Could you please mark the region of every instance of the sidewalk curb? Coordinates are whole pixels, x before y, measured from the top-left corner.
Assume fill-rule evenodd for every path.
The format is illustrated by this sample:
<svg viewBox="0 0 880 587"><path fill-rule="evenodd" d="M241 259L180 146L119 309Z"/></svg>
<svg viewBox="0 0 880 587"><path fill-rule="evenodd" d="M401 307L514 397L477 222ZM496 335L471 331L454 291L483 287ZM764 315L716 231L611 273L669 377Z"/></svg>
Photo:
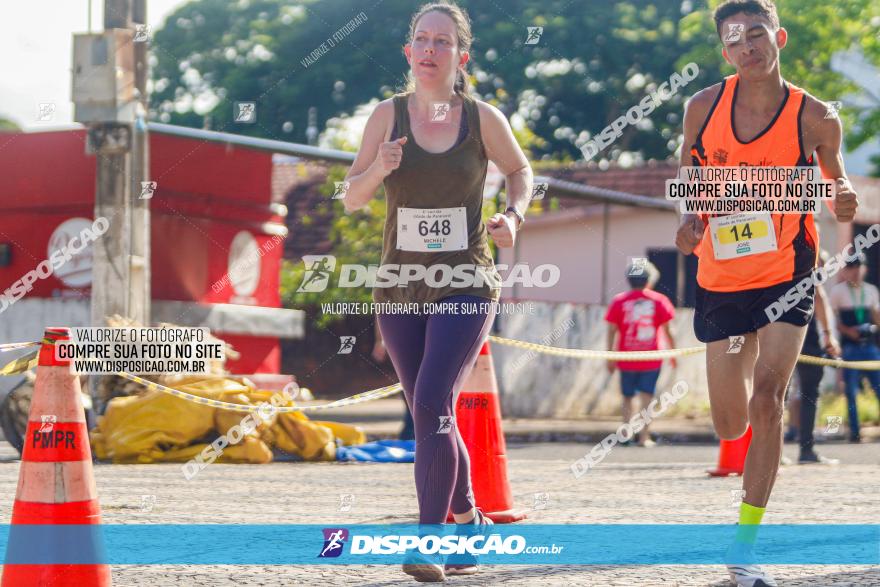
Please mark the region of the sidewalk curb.
<svg viewBox="0 0 880 587"><path fill-rule="evenodd" d="M542 443L547 442L597 444L611 433L566 431L515 431L513 432L505 432L505 442L510 444L523 443ZM678 434L652 435L660 445L677 444L714 444L719 441L714 434L696 434ZM367 442L388 439L389 435L376 432L366 432ZM396 433L389 437L396 438Z"/></svg>
<svg viewBox="0 0 880 587"><path fill-rule="evenodd" d="M614 432L563 430L554 431L540 430L529 431L521 430L512 430L504 433L506 443L539 443L546 442L596 444ZM652 437L656 440L659 445L704 444L717 445L720 440L714 432L691 431L683 432L652 433ZM385 433L372 430L370 425L365 426L361 423L351 423L365 428L367 440L372 441L392 438L397 439L397 430L393 433ZM817 438L817 445L846 443L846 435L836 435ZM862 444L870 444L880 441L880 427L877 427L876 435L872 429L871 434L863 434ZM786 442L785 445L796 445L796 442Z"/></svg>

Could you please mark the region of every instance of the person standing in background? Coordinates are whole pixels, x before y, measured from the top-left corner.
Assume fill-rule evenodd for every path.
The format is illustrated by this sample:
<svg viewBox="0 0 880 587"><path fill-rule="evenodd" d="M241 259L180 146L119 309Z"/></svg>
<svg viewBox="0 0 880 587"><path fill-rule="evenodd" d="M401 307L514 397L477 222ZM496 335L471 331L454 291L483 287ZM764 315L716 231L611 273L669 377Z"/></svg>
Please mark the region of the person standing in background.
<svg viewBox="0 0 880 587"><path fill-rule="evenodd" d="M661 326L665 334L670 348L674 348L674 340L669 329L669 323L675 316L674 306L666 296L651 289L659 276L659 272L654 265L644 259L637 259L627 267L626 277L631 289L614 297L608 307L605 317L608 327L607 342L608 350L631 351L647 351L659 349L659 337ZM623 394L622 417L626 424L633 415L633 398L638 394L641 399L642 409L647 408L653 398L663 361L618 361L608 360L607 365L609 373L620 370L621 389ZM656 444L650 439L649 428L646 424L639 433L639 446L650 447Z"/></svg>
<svg viewBox="0 0 880 587"><path fill-rule="evenodd" d="M846 265L842 272L843 280L831 289L830 300L836 315L843 345L842 352L844 361L880 360L880 349L877 344L877 333L880 322L880 294L875 286L864 281L866 270L866 258L863 252L858 252ZM880 371L868 370L844 369L845 392L847 401L850 433L849 441L856 444L861 441L857 404L857 398L863 378L867 378L880 401Z"/></svg>
<svg viewBox="0 0 880 587"><path fill-rule="evenodd" d="M818 455L814 449L814 430L820 385L825 367L799 362L796 366L799 381L800 395L800 407L798 417L798 434L800 449L798 464L820 463L825 464L837 464L839 461ZM817 284L815 292L815 309L813 318L808 324L801 354L813 356L827 355L834 358L840 358L840 349L836 338L833 333L831 321L833 313L829 301L828 295L821 284ZM827 252L820 251L819 262L820 268L828 258Z"/></svg>

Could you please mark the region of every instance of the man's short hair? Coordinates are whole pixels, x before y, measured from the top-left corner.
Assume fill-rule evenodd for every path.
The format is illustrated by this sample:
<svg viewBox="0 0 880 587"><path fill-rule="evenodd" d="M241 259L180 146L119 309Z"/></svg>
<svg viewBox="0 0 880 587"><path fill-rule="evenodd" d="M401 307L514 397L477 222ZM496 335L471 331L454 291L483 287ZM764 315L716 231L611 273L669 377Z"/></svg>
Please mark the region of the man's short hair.
<svg viewBox="0 0 880 587"><path fill-rule="evenodd" d="M631 288L643 288L647 286L653 287L660 277L660 272L653 263L645 259L637 265L635 262L628 264L626 271L626 278Z"/></svg>
<svg viewBox="0 0 880 587"><path fill-rule="evenodd" d="M759 15L767 18L775 30L779 28L780 24L775 4L770 0L729 0L717 7L714 13L714 19L718 35L723 38L721 31L722 22L735 14L742 13Z"/></svg>

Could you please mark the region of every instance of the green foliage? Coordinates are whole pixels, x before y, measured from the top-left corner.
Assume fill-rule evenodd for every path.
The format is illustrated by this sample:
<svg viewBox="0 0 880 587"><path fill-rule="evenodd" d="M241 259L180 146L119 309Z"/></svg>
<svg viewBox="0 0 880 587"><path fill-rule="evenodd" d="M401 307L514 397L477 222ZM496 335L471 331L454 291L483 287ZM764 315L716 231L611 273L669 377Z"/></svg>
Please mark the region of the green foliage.
<svg viewBox="0 0 880 587"><path fill-rule="evenodd" d="M0 132L17 132L21 131L21 127L11 119L0 117Z"/></svg>
<svg viewBox="0 0 880 587"><path fill-rule="evenodd" d="M817 421L820 426L824 426L830 416L842 417L844 422L849 423L846 397L841 394L833 393L831 394L824 394L820 397L817 416ZM876 396L866 384L856 398L860 425L869 425L875 423L880 423L880 413Z"/></svg>
<svg viewBox="0 0 880 587"><path fill-rule="evenodd" d="M475 37L469 64L478 97L499 107L514 123L516 135L533 159L582 160L579 147L691 60L700 65L699 77L658 108L640 126L630 126L601 156L615 161L628 152L631 160L672 158L680 143L682 105L688 96L733 71L722 59L720 43L710 18L718 0L628 0L606 4L589 0L506 0L502 2L459 1L471 16ZM402 50L411 16L418 4L407 0L387 0L371 4L356 0L202 0L181 6L155 35L153 75L157 83L151 99L153 115L175 124L201 127L203 116L187 108L187 97L215 93L220 101L206 109L214 129L306 143L310 110L314 109L316 131L321 131L329 119L353 112L357 106L401 90L407 66ZM841 100L856 87L830 69L833 52L858 46L872 64L880 64L880 4L875 0L779 0L780 20L790 33L789 45L782 51L783 75L823 100ZM844 109L848 144L855 146L880 133L880 109L876 103L861 111ZM368 19L311 64L302 61L361 11ZM232 124L233 101L257 101L257 124ZM527 26L544 26L539 43L526 46Z"/></svg>
<svg viewBox="0 0 880 587"><path fill-rule="evenodd" d="M317 310L322 303L345 302L371 302L371 289L343 288L334 287L338 281L341 264L379 264L381 259L385 206L384 189L363 208L350 214L345 211L342 201L331 199L336 181L343 181L347 170L344 166L333 166L329 170L326 182L319 189L326 198L316 209L316 213L324 214L332 210L333 216L330 237L334 245L332 253L336 258L336 266L325 291L310 293L296 292L302 283L306 268L302 260L284 260L281 273L281 294L283 304L287 307ZM324 328L343 317L316 311L315 320Z"/></svg>
<svg viewBox="0 0 880 587"><path fill-rule="evenodd" d="M880 154L870 156L870 160L873 166L872 175L876 177L880 177ZM873 121L873 123L868 123L873 126L877 126L876 121ZM880 132L880 128L878 128L877 134L872 136L877 136Z"/></svg>

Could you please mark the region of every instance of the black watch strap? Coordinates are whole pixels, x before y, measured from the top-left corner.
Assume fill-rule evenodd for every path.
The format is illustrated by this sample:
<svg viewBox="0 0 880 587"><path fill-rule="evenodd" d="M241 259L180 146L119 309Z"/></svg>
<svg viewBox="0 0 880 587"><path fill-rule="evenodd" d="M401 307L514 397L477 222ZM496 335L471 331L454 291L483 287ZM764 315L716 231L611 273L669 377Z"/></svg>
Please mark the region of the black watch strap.
<svg viewBox="0 0 880 587"><path fill-rule="evenodd" d="M505 214L512 211L518 220L517 228L518 230L525 221L524 215L519 212L515 207L510 206L505 210Z"/></svg>

